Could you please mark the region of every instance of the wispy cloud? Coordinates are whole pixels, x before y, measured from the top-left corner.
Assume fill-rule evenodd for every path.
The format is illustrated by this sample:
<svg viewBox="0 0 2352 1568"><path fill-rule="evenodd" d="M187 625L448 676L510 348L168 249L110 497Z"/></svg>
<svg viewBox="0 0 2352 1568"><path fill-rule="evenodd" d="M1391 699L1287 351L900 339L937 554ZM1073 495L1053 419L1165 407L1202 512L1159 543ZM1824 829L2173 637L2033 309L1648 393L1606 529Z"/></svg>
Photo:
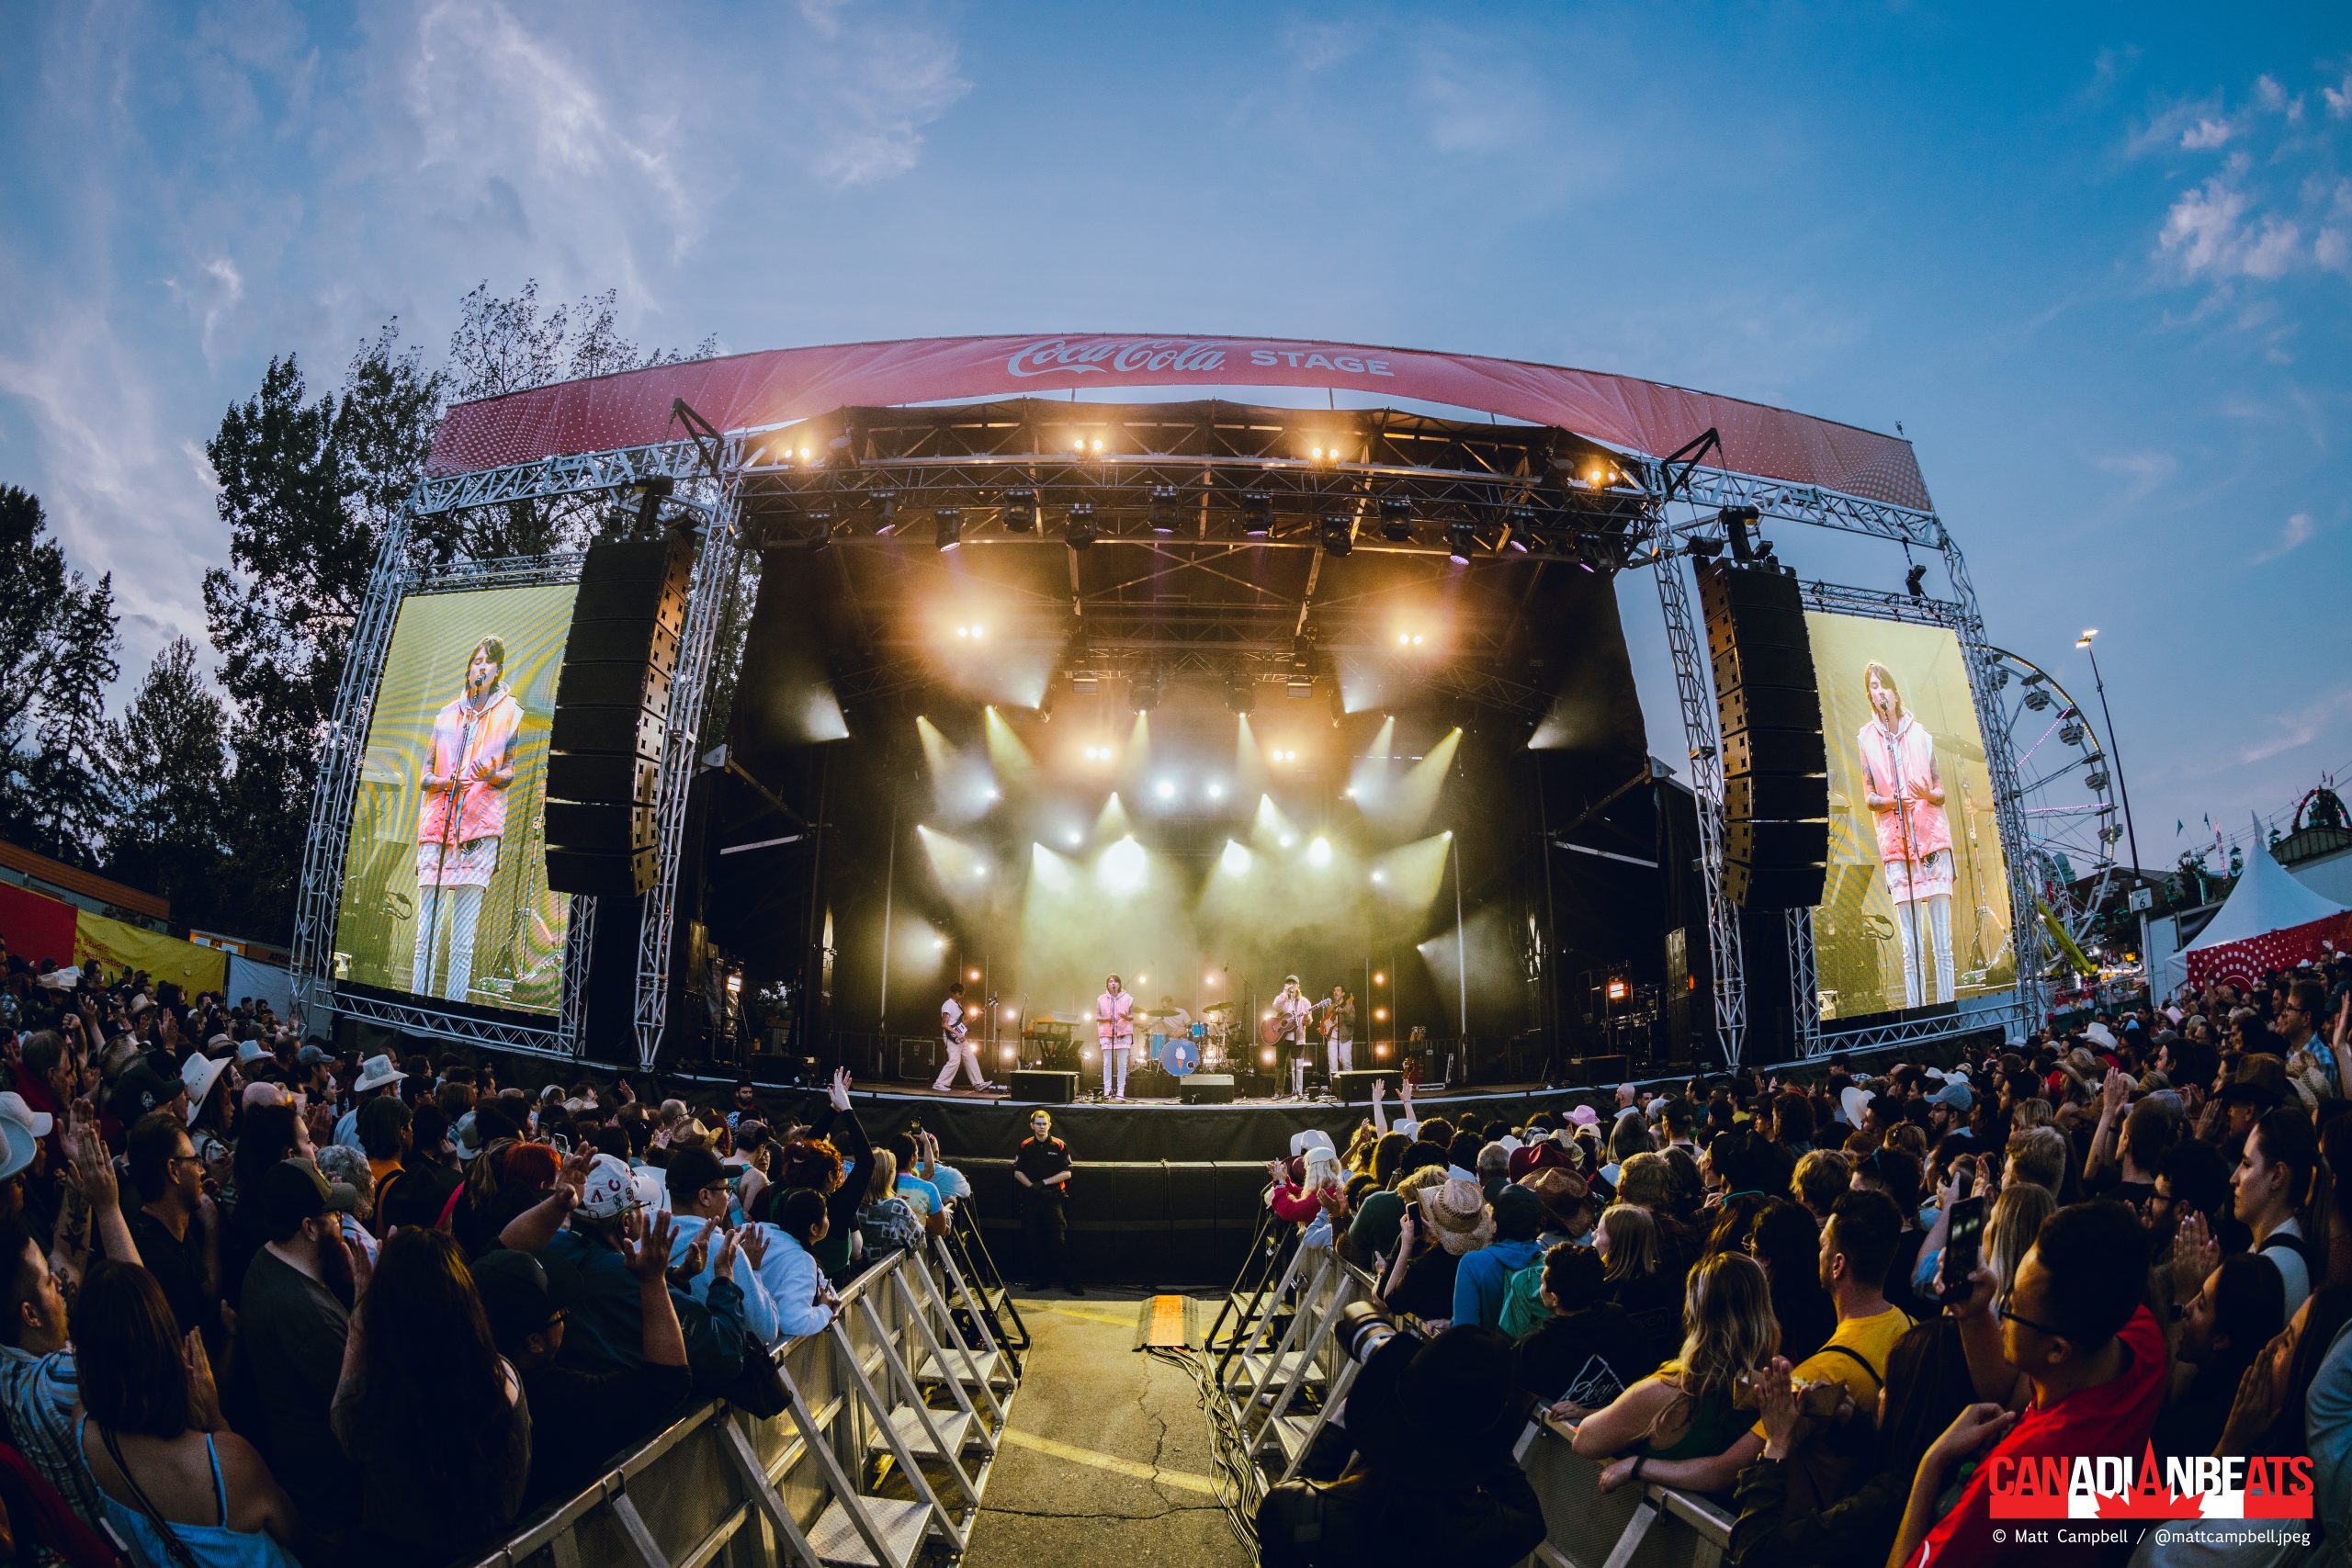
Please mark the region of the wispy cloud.
<svg viewBox="0 0 2352 1568"><path fill-rule="evenodd" d="M2339 732L2346 718L2352 717L2352 684L2338 684L2295 709L2268 716L2262 721L2268 733L2241 744L2234 752L2240 765L2251 765L2299 750L2323 736Z"/></svg>
<svg viewBox="0 0 2352 1568"><path fill-rule="evenodd" d="M2253 558L2253 564L2261 565L2278 559L2310 541L2315 532L2313 519L2308 512L2298 512L2288 518L2278 539L2270 546Z"/></svg>

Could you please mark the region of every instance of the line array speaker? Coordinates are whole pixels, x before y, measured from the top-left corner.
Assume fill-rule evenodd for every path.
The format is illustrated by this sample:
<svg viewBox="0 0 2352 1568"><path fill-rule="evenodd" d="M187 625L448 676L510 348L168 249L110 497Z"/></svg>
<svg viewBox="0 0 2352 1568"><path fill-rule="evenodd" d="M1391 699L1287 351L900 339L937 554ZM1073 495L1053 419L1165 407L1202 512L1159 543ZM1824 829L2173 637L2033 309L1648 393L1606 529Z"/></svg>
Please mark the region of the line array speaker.
<svg viewBox="0 0 2352 1568"><path fill-rule="evenodd" d="M1726 894L1740 907L1764 909L1811 907L1822 897L1828 842L1826 755L1816 674L1796 578L1774 566L1707 561L1697 570L1715 688L1725 783L1724 861Z"/></svg>
<svg viewBox="0 0 2352 1568"><path fill-rule="evenodd" d="M572 894L636 897L649 891L656 875L655 806L668 732L668 712L683 631L694 547L691 536L674 532L659 540L615 542L591 547L583 564L551 721L546 828L548 880L550 889Z"/></svg>

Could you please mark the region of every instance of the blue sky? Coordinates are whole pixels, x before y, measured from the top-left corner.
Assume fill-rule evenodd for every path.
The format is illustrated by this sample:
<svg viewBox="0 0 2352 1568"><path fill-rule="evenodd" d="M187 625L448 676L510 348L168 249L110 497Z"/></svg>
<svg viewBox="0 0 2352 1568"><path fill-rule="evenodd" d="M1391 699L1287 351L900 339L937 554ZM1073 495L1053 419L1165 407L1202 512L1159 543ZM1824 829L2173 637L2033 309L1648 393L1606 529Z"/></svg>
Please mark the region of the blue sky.
<svg viewBox="0 0 2352 1568"><path fill-rule="evenodd" d="M204 6L11 5L0 27L0 478L40 491L80 563L115 572L132 670L175 629L201 630L199 573L226 556L200 446L273 353L299 350L323 383L388 315L437 355L465 288L619 289L626 327L643 342L728 348L963 332L1142 329L1330 337L1549 360L1693 385L1908 434L1972 567L1994 640L2081 676L2074 634L2098 625L2145 861L2169 863L2175 818L2235 829L2352 762L2352 632L2339 605L2352 579L2352 20L2341 6L946 6L819 0L773 7L386 0L359 8L236 0ZM1623 596L1657 750L1678 750L1651 588L1633 578ZM1901 560L1804 539L1783 548L1805 570L1894 586Z"/></svg>

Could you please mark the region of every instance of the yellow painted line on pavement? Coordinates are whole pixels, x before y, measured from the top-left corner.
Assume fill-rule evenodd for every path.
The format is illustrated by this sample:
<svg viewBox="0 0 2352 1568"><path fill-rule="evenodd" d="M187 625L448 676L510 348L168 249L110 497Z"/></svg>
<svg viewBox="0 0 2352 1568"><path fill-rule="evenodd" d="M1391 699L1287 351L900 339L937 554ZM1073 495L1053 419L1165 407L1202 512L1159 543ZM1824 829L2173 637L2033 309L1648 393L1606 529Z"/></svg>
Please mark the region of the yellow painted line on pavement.
<svg viewBox="0 0 2352 1568"><path fill-rule="evenodd" d="M1215 1483L1208 1478L1192 1473L1158 1468L1148 1464L1008 1427L1001 1432L1002 1440L1046 1455L1145 1481L1215 1496Z"/></svg>
<svg viewBox="0 0 2352 1568"><path fill-rule="evenodd" d="M1117 1316L1082 1309L1051 1305L1024 1306L1023 1310L1025 1314L1049 1314L1056 1316L1131 1329L1134 1325L1133 1316Z"/></svg>

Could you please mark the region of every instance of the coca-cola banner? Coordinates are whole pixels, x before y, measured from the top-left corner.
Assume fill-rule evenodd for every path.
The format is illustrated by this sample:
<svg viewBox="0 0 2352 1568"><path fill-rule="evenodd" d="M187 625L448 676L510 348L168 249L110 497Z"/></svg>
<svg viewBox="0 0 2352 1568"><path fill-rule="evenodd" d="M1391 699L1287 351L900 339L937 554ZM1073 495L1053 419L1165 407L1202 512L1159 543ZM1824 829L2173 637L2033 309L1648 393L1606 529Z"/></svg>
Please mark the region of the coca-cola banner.
<svg viewBox="0 0 2352 1568"><path fill-rule="evenodd" d="M1931 504L1909 445L1901 439L1747 401L1619 376L1498 359L1295 340L1107 334L935 339L773 350L564 383L457 407L446 417L435 441L430 470L444 475L677 438L672 402L681 399L722 431L763 428L844 408L1042 394L1074 387L1334 388L1464 409L1561 428L1629 452L1662 457L1712 426L1721 434L1723 468L1924 510Z"/></svg>

